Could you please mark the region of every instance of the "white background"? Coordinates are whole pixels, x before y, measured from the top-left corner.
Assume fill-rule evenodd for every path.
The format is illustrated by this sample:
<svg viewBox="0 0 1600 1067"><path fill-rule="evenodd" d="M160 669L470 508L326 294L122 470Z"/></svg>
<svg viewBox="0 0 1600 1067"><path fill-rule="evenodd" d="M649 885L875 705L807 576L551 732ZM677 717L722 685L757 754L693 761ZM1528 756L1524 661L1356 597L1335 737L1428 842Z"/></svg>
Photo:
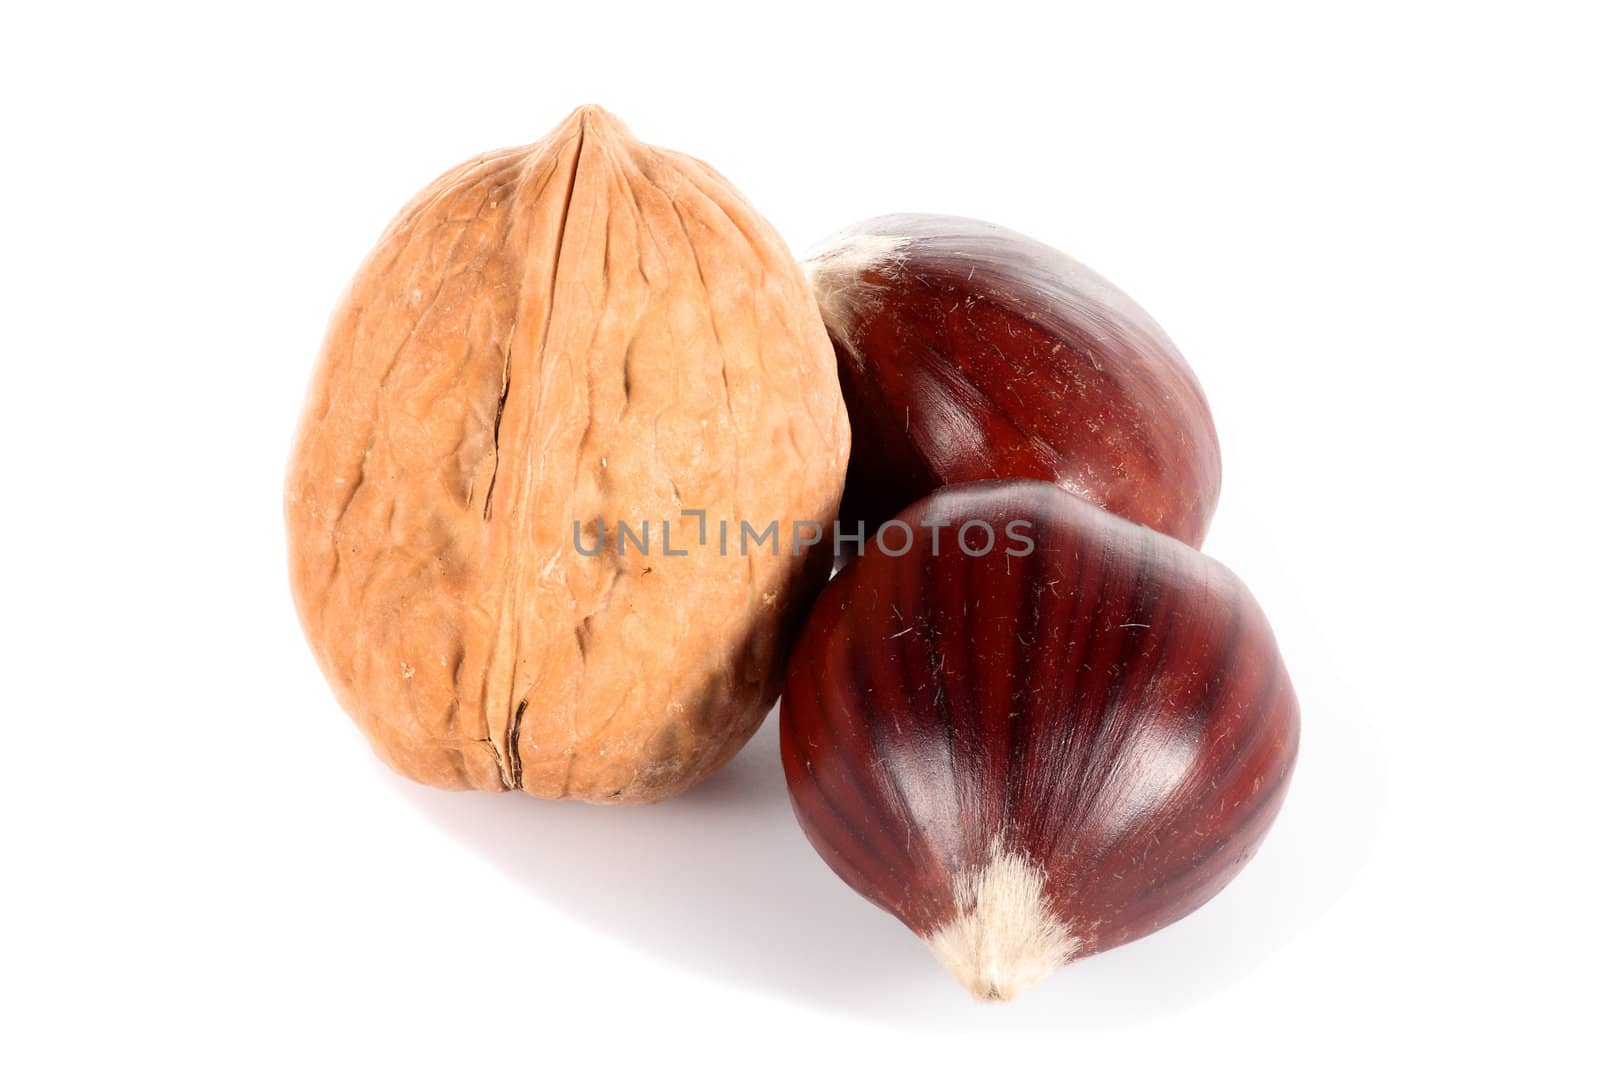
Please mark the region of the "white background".
<svg viewBox="0 0 1600 1067"><path fill-rule="evenodd" d="M3 207L5 652L0 1057L8 1062L766 1062L1272 1062L1474 1052L1593 1062L1596 726L1596 305L1600 290L1595 29L1582 5L1072 6L972 3L891 10L861 1L713 9L676 5L261 7L41 6L8 14L0 42ZM1057 245L1115 280L1167 326L1207 387L1224 445L1224 498L1208 548L1249 581L1273 620L1304 705L1303 759L1282 818L1256 861L1212 905L1154 937L1073 967L1008 1007L972 1005L908 932L845 889L811 852L788 812L771 729L703 789L657 808L617 810L421 790L382 768L329 696L298 631L287 592L279 492L290 436L327 315L390 215L433 176L479 150L529 141L590 100L617 112L642 139L700 155L730 177L799 251L837 227L886 210L944 211L993 219Z"/></svg>

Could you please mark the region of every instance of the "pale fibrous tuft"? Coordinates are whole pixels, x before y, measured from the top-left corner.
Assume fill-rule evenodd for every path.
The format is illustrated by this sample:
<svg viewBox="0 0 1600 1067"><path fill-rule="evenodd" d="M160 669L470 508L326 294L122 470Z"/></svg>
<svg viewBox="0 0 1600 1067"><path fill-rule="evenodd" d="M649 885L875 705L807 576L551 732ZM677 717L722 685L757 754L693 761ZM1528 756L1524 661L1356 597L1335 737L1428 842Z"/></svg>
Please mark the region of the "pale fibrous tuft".
<svg viewBox="0 0 1600 1067"><path fill-rule="evenodd" d="M981 1002L1009 1001L1069 962L1083 945L1080 938L1050 912L1045 896L1046 873L1026 856L1007 851L997 838L991 844L987 865L964 872L955 887L956 916L926 938L934 956Z"/></svg>
<svg viewBox="0 0 1600 1067"><path fill-rule="evenodd" d="M810 251L803 263L829 334L846 349L860 366L862 359L854 344L853 335L859 320L883 297L876 286L861 283L863 275L874 272L888 279L896 276L911 241L909 237L853 233L837 236Z"/></svg>

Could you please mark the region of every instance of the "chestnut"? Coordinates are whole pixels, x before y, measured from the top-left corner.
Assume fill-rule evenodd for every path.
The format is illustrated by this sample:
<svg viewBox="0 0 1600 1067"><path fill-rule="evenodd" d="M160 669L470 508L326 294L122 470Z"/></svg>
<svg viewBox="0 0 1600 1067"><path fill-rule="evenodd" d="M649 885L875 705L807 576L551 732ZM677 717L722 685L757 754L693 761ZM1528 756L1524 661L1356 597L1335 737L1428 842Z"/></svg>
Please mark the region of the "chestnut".
<svg viewBox="0 0 1600 1067"><path fill-rule="evenodd" d="M1199 547L1221 491L1218 440L1201 387L1174 344L1142 308L1101 277L1062 253L1026 236L978 220L938 215L900 214L871 219L840 232L811 253L806 264L835 350L854 441L841 514L850 528L863 521L870 530L939 485L1015 476L1048 480L1100 507Z"/></svg>
<svg viewBox="0 0 1600 1067"><path fill-rule="evenodd" d="M901 513L820 595L793 651L780 709L782 759L795 813L813 846L846 884L901 919L978 999L1004 1000L1069 962L1147 935L1196 909L1231 880L1259 845L1283 800L1297 751L1298 705L1267 621L1247 590L1226 568L1178 541L1105 512L1048 483L1018 479L946 487Z"/></svg>

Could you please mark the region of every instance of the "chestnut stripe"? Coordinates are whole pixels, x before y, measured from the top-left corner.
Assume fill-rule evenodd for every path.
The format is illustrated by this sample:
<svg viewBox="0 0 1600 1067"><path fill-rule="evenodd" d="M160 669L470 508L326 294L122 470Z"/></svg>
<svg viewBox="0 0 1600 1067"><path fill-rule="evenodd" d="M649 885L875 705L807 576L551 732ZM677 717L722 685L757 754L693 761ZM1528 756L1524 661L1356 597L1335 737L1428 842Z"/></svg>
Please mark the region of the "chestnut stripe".
<svg viewBox="0 0 1600 1067"><path fill-rule="evenodd" d="M935 620L927 618L927 606L933 602L933 590L941 578L938 569L938 559L929 552L918 570L921 579L915 586L914 599L904 604L903 617L895 619L900 624L925 629L926 633L915 633L924 644L928 672L919 684L932 684L935 719L942 727L945 739L945 753L953 781L959 781L961 773L957 747L954 713L945 685L946 675L942 635L937 631ZM907 676L902 679L908 693L917 693L919 685L918 679ZM905 666L909 669L912 658L906 657Z"/></svg>
<svg viewBox="0 0 1600 1067"><path fill-rule="evenodd" d="M1070 740L1069 751L1077 754L1065 764L1071 769L1072 805L1048 851L1057 853L1063 840L1076 841L1091 809L1082 800L1096 788L1097 755L1107 722L1119 710L1102 689L1079 686L1068 701L1064 701L1058 706L1071 722L1066 731ZM1123 603L1121 595L1106 595L1108 581L1117 575L1121 544L1109 538L1099 543L1097 556L1099 580L1084 639L1077 646L1079 650L1075 663L1093 686L1103 676L1111 675L1116 661L1108 659L1112 651L1101 638L1105 631L1102 620L1109 606L1112 610Z"/></svg>
<svg viewBox="0 0 1600 1067"><path fill-rule="evenodd" d="M1206 880L1197 876L1207 864L1218 858L1240 837L1248 838L1249 832L1265 816L1275 813L1285 791L1292 766L1292 758L1281 769L1270 785L1266 784L1243 817L1231 822L1231 833L1213 834L1206 848L1199 852L1188 854L1187 862L1144 890L1125 908L1123 915L1135 925L1169 903L1175 890L1188 878L1202 883ZM1209 899L1210 894L1196 902L1181 914L1186 914ZM1182 915L1175 915L1165 921L1173 921Z"/></svg>
<svg viewBox="0 0 1600 1067"><path fill-rule="evenodd" d="M1199 764L1194 771L1208 783L1205 792L1193 798L1181 813L1161 825L1160 832L1182 840L1189 840L1204 830L1211 817L1211 804L1216 798L1228 795L1230 785L1251 768L1262 751L1261 736L1270 720L1267 714L1258 714L1250 718L1250 730L1220 782L1212 773L1204 773L1212 766L1208 763ZM1196 871L1234 838L1233 834L1204 834L1216 844L1203 853L1177 857L1183 865L1155 881L1143 895L1159 895L1169 891L1175 884ZM1252 699L1241 706L1265 709L1277 706L1274 701L1283 687L1281 673L1269 671ZM1227 820L1237 830L1246 827L1265 809L1270 798L1258 796L1242 817ZM1105 869L1108 874L1129 869L1124 865ZM1131 914L1140 914L1137 908Z"/></svg>
<svg viewBox="0 0 1600 1067"><path fill-rule="evenodd" d="M1100 778L1078 803L1084 818L1097 809L1104 789L1111 778L1115 763L1105 758L1106 749L1120 746L1136 722L1135 708L1124 705L1121 696L1134 668L1128 666L1119 671L1108 686L1103 696L1107 713L1103 716L1090 752L1089 764L1101 770ZM1152 540L1140 537L1134 584L1128 600L1134 619L1145 620L1153 615L1150 578L1155 546ZM1138 645L1150 631L1118 624L1118 639L1114 644L1114 662L1127 665L1134 658L1129 647Z"/></svg>
<svg viewBox="0 0 1600 1067"><path fill-rule="evenodd" d="M834 825L834 834L818 823L818 810L816 806L796 804L797 814L803 806L802 824L811 839L826 843L832 852L863 879L871 869L870 857L876 856L876 852L857 827L830 798L816 774L811 760L802 754L804 743L794 738L794 729L783 730L784 725L793 723L793 716L787 714L780 708L780 733L786 735L794 765L798 766L827 816ZM859 849L850 853L855 859L850 859L839 843L839 830L858 845ZM790 793L796 792L793 777L790 773ZM786 759L786 773L793 769ZM838 864L829 863L837 870Z"/></svg>
<svg viewBox="0 0 1600 1067"><path fill-rule="evenodd" d="M812 691L815 695L808 730L820 733L821 747L836 753L829 763L841 768L843 777L854 787L856 802L853 806L842 804L841 798L830 797L812 766L811 775L820 795L845 825L856 825L845 815L847 811L876 811L875 797L865 776L867 769L864 760L859 759L859 751L836 728L823 685L822 671L826 657L826 647L814 656L811 665ZM909 881L915 868L908 853L885 855L875 845L860 834L852 831L862 843L868 855L878 856L894 877ZM825 600L835 591L831 589L824 593ZM796 662L806 658L797 656Z"/></svg>
<svg viewBox="0 0 1600 1067"><path fill-rule="evenodd" d="M893 754L886 743L880 727L881 715L865 714L854 717L864 731L870 750L858 750L861 756L873 757L875 761L861 760L857 781L870 782L876 786L877 810L883 811L902 826L916 829L913 807L906 796L901 781L889 769L893 761ZM873 685L871 657L856 655L851 648L845 666L856 692L870 694L887 687ZM908 868L914 871L923 868L913 851L911 834L885 834L895 840L895 849L904 859ZM866 639L881 642L884 635L869 632Z"/></svg>
<svg viewBox="0 0 1600 1067"><path fill-rule="evenodd" d="M1029 736L1028 724L1029 694L1026 688L1044 640L1042 631L1043 601L1046 588L1043 580L1045 554L1037 548L1032 554L1009 562L1009 566L1019 568L1019 575L1015 579L1027 593L1028 618L1016 622L1031 629L1031 638L1027 643L1014 677L1002 680L1010 687L1007 745L1008 753L1004 808L1005 824L1008 828L1020 826L1021 789Z"/></svg>
<svg viewBox="0 0 1600 1067"><path fill-rule="evenodd" d="M1147 844L1151 837L1182 838L1194 831L1198 813L1203 813L1206 800L1222 793L1215 782L1213 766L1209 759L1203 758L1192 766L1169 800L1181 805L1165 818L1149 824L1146 834L1126 842L1123 849L1096 866L1105 875L1120 878L1136 874L1143 864L1142 856L1135 858L1134 848L1142 842ZM1215 681L1209 684L1198 711L1187 717L1187 728L1205 735L1207 726L1216 720L1219 702L1232 696L1232 687L1225 682L1229 676L1224 669L1213 674ZM1232 662L1237 646L1237 636L1242 626L1241 606L1235 598L1227 640L1218 646L1222 661ZM1267 722L1267 716L1260 715L1259 722Z"/></svg>
<svg viewBox="0 0 1600 1067"><path fill-rule="evenodd" d="M1075 801L1088 770L1081 756L1086 729L1081 710L1085 702L1084 679L1090 674L1086 655L1099 629L1100 610L1106 599L1105 590L1109 572L1107 553L1086 554L1077 544L1069 542L1053 546L1062 559L1071 557L1071 567L1062 571L1061 580L1068 583L1072 594L1062 614L1070 655L1063 653L1060 659L1068 681L1054 701L1049 702L1046 718L1052 733L1060 739L1051 753L1059 767L1059 776L1048 793L1047 822L1057 825L1056 842L1049 850L1058 851L1061 838L1074 831ZM1085 602L1094 606L1084 611Z"/></svg>

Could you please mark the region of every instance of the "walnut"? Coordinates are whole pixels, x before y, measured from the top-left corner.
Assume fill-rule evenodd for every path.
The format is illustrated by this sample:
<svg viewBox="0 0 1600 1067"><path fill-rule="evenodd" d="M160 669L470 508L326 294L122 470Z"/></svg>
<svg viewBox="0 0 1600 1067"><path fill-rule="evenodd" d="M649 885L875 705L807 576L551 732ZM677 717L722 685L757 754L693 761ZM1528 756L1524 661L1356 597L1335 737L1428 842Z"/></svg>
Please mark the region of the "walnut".
<svg viewBox="0 0 1600 1067"><path fill-rule="evenodd" d="M337 697L390 766L425 784L624 803L657 801L690 787L728 760L760 723L779 690L789 632L826 576L830 552L799 550L837 512L850 441L831 347L803 275L777 234L718 173L692 158L638 143L614 116L588 106L535 144L476 157L429 185L390 225L337 310L306 401L286 484L292 591L311 646ZM750 541L776 520L780 544Z"/></svg>

